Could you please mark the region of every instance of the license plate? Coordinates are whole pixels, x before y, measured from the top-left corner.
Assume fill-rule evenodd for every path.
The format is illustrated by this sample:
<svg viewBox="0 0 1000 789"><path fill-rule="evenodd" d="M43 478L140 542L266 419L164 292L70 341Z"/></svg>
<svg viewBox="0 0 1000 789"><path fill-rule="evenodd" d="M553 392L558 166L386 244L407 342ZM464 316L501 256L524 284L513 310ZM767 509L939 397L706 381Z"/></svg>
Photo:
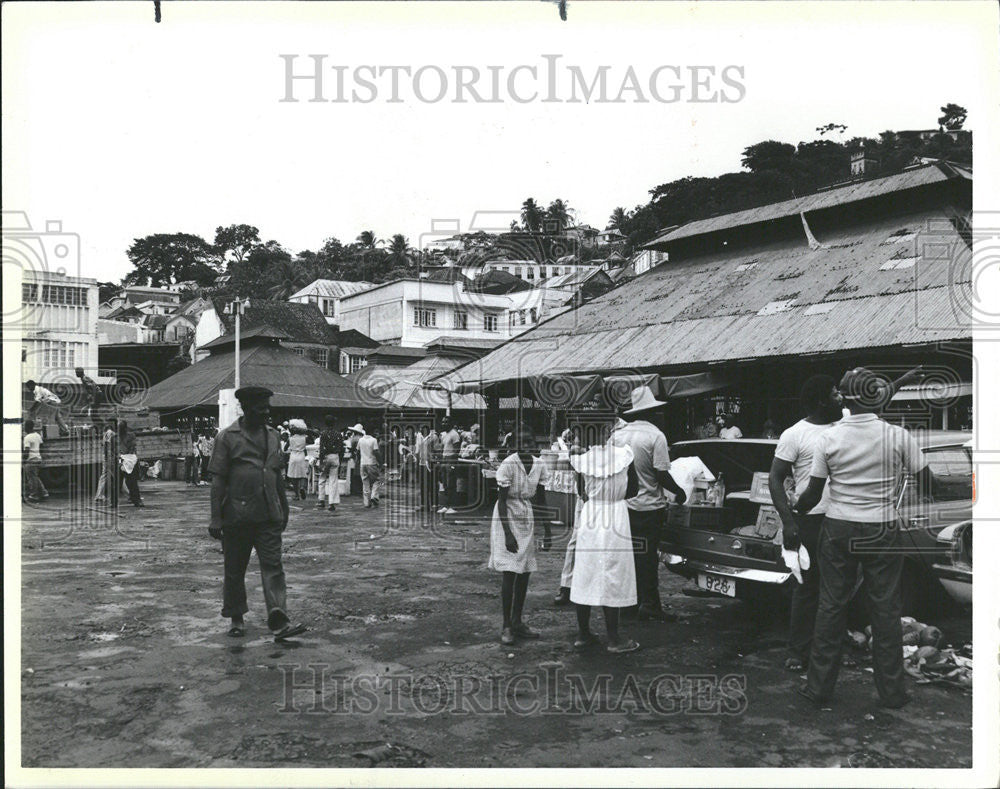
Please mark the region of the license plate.
<svg viewBox="0 0 1000 789"><path fill-rule="evenodd" d="M697 579L698 587L704 590L720 594L731 597L735 597L735 583L734 579L709 573L699 573Z"/></svg>

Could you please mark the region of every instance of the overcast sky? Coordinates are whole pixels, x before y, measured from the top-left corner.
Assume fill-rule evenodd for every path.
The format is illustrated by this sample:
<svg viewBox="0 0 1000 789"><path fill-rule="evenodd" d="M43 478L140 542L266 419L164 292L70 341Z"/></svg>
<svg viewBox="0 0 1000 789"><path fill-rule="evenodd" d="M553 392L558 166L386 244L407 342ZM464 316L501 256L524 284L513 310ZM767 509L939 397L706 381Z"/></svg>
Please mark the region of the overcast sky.
<svg viewBox="0 0 1000 789"><path fill-rule="evenodd" d="M130 269L125 252L134 237L183 230L212 240L216 225L249 222L293 252L318 248L329 235L348 242L366 228L385 238L402 231L416 247L435 220L457 219L465 231L477 210L516 211L525 197L567 199L582 221L603 229L614 206L643 204L653 186L687 175L712 175L739 169L742 148L768 138L795 143L816 138L815 127L830 122L848 124L848 136L935 126L939 106L950 101L965 105L974 131L988 92L983 55L994 34L989 3L642 4L570 2L568 23L561 22L552 3L164 3L162 24L155 25L151 3L3 4L3 189L5 210L26 210L36 227L53 218L80 235L84 275L117 280ZM615 95L630 65L642 84L658 66L741 66L745 97L732 103L638 103L631 92L624 103L515 103L419 103L403 79L403 103L388 103L388 82L380 78L376 102L284 102L284 54L300 54L296 68L307 71L312 53L326 54L326 66L345 65L348 91L357 65L471 67L504 66L503 79L519 64L543 68L546 53L589 74L607 64L609 93ZM327 68L327 94L335 93L335 71ZM309 98L311 88L296 84L296 96Z"/></svg>

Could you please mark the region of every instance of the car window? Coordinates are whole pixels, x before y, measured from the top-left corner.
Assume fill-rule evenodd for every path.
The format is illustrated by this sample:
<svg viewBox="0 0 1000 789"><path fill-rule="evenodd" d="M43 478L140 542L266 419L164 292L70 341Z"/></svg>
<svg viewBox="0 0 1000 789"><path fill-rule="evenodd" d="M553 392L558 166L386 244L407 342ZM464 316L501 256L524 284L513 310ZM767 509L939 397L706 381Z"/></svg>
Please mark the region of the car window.
<svg viewBox="0 0 1000 789"><path fill-rule="evenodd" d="M966 449L958 447L948 447L946 448L930 448L923 450L928 464L938 483L934 498L938 501L972 500L972 468L971 457Z"/></svg>

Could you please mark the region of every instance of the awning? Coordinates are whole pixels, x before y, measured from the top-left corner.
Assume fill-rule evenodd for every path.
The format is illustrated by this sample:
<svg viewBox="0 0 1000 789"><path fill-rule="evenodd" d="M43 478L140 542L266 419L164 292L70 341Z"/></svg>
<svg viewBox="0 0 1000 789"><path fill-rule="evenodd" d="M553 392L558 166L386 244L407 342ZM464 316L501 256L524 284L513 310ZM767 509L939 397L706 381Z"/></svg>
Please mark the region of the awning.
<svg viewBox="0 0 1000 789"><path fill-rule="evenodd" d="M707 372L681 376L661 376L654 373L644 374L612 373L602 374L569 374L534 376L524 379L527 393L542 406L548 408L571 408L589 401L599 394L608 405L625 405L630 403L632 390L641 386L649 386L656 397L666 399L676 399L721 389L730 385L730 380L718 372ZM444 388L453 386L452 392L463 394L488 390L494 383L481 383L465 381L452 383L444 377L435 381L425 383L425 387Z"/></svg>
<svg viewBox="0 0 1000 789"><path fill-rule="evenodd" d="M891 401L914 401L918 400L931 401L938 401L951 400L960 397L973 395L972 383L942 383L927 383L909 386L903 386L895 395Z"/></svg>

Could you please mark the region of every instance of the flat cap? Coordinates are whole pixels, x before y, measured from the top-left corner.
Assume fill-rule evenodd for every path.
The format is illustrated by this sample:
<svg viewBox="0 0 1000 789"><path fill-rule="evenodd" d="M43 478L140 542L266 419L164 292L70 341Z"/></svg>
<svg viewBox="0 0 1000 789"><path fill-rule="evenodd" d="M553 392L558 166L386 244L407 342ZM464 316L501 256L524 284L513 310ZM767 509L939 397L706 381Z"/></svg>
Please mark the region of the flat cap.
<svg viewBox="0 0 1000 789"><path fill-rule="evenodd" d="M247 386L236 390L235 397L241 401L257 400L271 397L275 393L265 387L257 386Z"/></svg>

